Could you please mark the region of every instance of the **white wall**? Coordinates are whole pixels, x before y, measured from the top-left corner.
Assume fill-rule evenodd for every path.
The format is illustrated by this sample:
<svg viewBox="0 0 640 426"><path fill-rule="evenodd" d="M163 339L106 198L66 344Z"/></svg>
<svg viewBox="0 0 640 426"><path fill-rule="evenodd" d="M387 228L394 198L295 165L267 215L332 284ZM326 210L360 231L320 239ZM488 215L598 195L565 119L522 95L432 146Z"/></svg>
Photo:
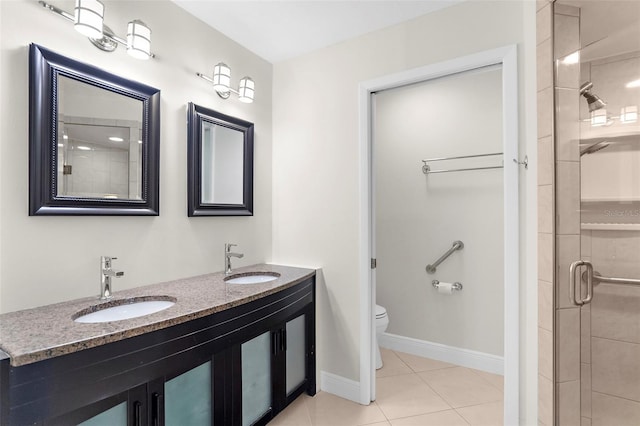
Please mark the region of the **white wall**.
<svg viewBox="0 0 640 426"><path fill-rule="evenodd" d="M267 261L271 256L272 201L271 176L272 103L271 99L272 65L210 28L169 1L105 1L105 23L121 36L125 34L128 21L139 17L152 28L152 49L157 58L149 61L140 61L129 57L122 48L110 54L98 50L74 30L70 22L47 11L34 0L0 1L0 115L3 125L0 133L0 311L7 312L99 293L99 256L104 255L118 256L115 268L125 271L125 276L114 283L115 290L129 288L223 269L223 243L236 242L246 257L236 262L238 266ZM160 217L28 217L28 45L33 42L67 56L93 65L120 76L145 83L161 90ZM254 216L237 218L213 217L186 218L186 106L189 101L255 123ZM234 72L233 82L243 75L249 75L256 81L257 93L255 103L246 105L233 99L225 101L218 97L208 83L196 76L196 72L210 73L218 61L226 62ZM55 1L56 6L73 11L73 1Z"/></svg>
<svg viewBox="0 0 640 426"><path fill-rule="evenodd" d="M421 169L421 159L503 152L502 123L502 74L499 66L445 77L376 94L374 128L375 217L377 303L386 308L390 319L388 333L498 356L503 356L504 251L503 246L503 174L501 169L424 175ZM434 162L429 164L432 170L501 166L502 156ZM425 270L426 265L434 263L456 240L462 240L464 248L455 252L430 275ZM464 290L449 295L440 294L430 283L434 279L444 282L461 282Z"/></svg>
<svg viewBox="0 0 640 426"><path fill-rule="evenodd" d="M401 71L515 43L519 47L520 127L520 152L535 161L535 1L475 1L464 3L297 58L274 65L274 107L273 188L274 194L273 261L291 264L314 264L323 268L318 289L318 349L319 369L357 381L359 377L359 281L359 195L358 83ZM531 201L529 222L521 221L521 308L522 398L523 416L529 416L529 423L535 423L536 397L536 256L535 241L526 238L535 235L535 193L525 189L535 188L529 180L522 182L522 212ZM520 174L523 178L536 180L535 171Z"/></svg>

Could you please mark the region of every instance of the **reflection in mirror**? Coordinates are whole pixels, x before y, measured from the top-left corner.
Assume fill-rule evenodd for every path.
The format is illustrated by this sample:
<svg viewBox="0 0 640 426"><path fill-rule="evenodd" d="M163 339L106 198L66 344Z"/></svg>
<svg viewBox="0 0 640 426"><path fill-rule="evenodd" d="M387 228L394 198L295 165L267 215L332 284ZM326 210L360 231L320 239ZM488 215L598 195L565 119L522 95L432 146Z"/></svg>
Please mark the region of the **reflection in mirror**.
<svg viewBox="0 0 640 426"><path fill-rule="evenodd" d="M253 124L249 122L222 114L212 110L190 103L188 111L188 216L228 216L253 214Z"/></svg>
<svg viewBox="0 0 640 426"><path fill-rule="evenodd" d="M238 166L243 164L244 142L243 133L238 131L209 122L202 122L202 159L201 164L202 170L201 183L202 187L201 198L204 204L241 204L243 200L243 168Z"/></svg>
<svg viewBox="0 0 640 426"><path fill-rule="evenodd" d="M30 47L30 128L29 215L159 215L159 170L160 90L120 77L86 64L65 57L32 43Z"/></svg>
<svg viewBox="0 0 640 426"><path fill-rule="evenodd" d="M141 101L118 94L65 77L59 77L58 82L58 139L57 196L64 197L123 199L141 200L142 178L142 128L143 106Z"/></svg>

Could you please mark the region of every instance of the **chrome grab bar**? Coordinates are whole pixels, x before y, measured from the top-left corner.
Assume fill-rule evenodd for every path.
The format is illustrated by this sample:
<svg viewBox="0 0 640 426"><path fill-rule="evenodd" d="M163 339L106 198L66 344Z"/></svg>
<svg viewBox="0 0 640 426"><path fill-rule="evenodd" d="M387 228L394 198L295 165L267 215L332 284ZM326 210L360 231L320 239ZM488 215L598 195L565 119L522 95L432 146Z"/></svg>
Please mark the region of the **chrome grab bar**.
<svg viewBox="0 0 640 426"><path fill-rule="evenodd" d="M466 155L462 156L444 157L434 158L428 159L424 159L421 161L425 163L428 162L440 161L449 160L462 159L473 158L503 155L503 153L488 153L488 154Z"/></svg>
<svg viewBox="0 0 640 426"><path fill-rule="evenodd" d="M617 284L619 285L640 286L640 279L621 278L607 277L602 276L598 271L594 271L592 275L592 279L595 283L595 285L602 283ZM588 277L588 273L586 270L582 275L582 280L587 283Z"/></svg>
<svg viewBox="0 0 640 426"><path fill-rule="evenodd" d="M480 167L471 168L455 169L447 169L431 170L429 165L425 164L422 169L424 174L430 174L447 173L451 172L474 171L479 170L500 169L504 167L502 166Z"/></svg>
<svg viewBox="0 0 640 426"><path fill-rule="evenodd" d="M431 168L427 163L431 162L451 160L474 158L484 157L497 156L503 155L503 153L490 153L486 154L468 155L448 157L444 157L425 159L422 160L423 163L422 170L424 174L428 174L445 173L463 171L483 170L504 168L503 166L475 167L457 169L453 169L433 170Z"/></svg>
<svg viewBox="0 0 640 426"><path fill-rule="evenodd" d="M593 297L593 290L594 280L596 285L600 283L605 283L623 285L640 286L640 279L605 277L593 269L591 262L579 260L574 262L570 265L569 278L569 297L573 304L580 306L590 302ZM579 293L577 298L576 296L576 287L578 287L578 292L580 292L580 285L576 285L576 272L580 266L585 266L586 270L581 275L581 280L587 284L587 295L584 300Z"/></svg>
<svg viewBox="0 0 640 426"><path fill-rule="evenodd" d="M447 258L456 250L461 250L464 246L463 242L459 240L453 242L453 246L446 252L437 260L432 264L427 264L426 269L427 273L432 274L436 272L436 268Z"/></svg>
<svg viewBox="0 0 640 426"><path fill-rule="evenodd" d="M581 306L585 304L590 303L593 297L593 267L591 262L579 260L574 262L570 265L569 278L569 298L572 303L578 306ZM581 286L576 284L576 273L580 266L584 266L588 269L584 272L587 274L587 293L586 298L583 299L581 295ZM578 295L576 295L576 286L578 291Z"/></svg>

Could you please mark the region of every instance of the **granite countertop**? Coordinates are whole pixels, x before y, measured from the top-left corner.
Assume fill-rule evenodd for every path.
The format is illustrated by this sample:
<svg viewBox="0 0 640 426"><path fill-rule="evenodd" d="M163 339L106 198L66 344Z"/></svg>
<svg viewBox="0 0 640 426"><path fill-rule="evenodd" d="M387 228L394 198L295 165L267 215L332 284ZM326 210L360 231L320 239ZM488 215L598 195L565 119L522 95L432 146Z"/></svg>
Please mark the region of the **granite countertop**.
<svg viewBox="0 0 640 426"><path fill-rule="evenodd" d="M235 269L232 275L249 272L274 272L280 274L279 278L270 282L255 284L228 284L224 282L225 274L220 272L181 279L115 292L110 301L100 301L94 296L0 315L0 349L8 355L12 366L20 366L136 336L182 323L259 299L292 286L314 275L316 270L265 264L260 264ZM77 313L93 306L120 300L147 296L162 296L166 299L176 299L175 305L156 313L132 319L101 323L77 323L72 320Z"/></svg>

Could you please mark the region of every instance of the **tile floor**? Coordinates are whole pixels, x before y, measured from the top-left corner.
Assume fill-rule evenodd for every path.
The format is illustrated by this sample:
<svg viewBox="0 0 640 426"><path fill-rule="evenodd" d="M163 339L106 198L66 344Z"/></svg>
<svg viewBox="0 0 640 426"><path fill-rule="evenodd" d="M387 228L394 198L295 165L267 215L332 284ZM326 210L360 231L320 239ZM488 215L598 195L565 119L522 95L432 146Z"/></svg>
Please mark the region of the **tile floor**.
<svg viewBox="0 0 640 426"><path fill-rule="evenodd" d="M269 425L282 426L356 426L360 425L415 426L499 426L503 424L503 380L501 376L403 353L382 349L384 367L377 371L377 399L367 407L320 391L314 398L302 395L273 420Z"/></svg>

